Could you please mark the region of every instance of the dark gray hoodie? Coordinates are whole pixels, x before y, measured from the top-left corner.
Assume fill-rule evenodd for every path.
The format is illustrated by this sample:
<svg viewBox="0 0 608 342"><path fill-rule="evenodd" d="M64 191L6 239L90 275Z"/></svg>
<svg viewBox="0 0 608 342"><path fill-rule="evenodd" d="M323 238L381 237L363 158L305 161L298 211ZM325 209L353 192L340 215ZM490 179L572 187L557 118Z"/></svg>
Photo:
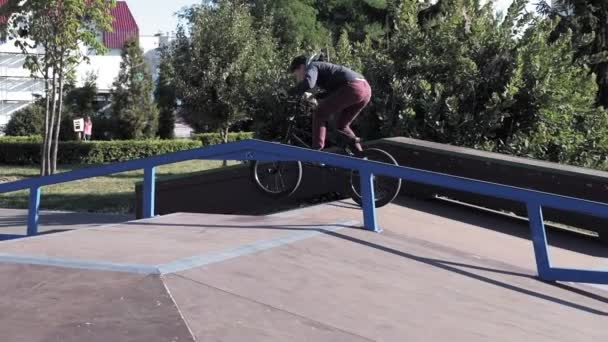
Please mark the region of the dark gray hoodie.
<svg viewBox="0 0 608 342"><path fill-rule="evenodd" d="M307 67L304 80L289 91L289 95L300 95L316 87L316 86L329 93L333 92L347 83L359 79L365 79L362 75L344 66L324 62L320 62L313 62Z"/></svg>

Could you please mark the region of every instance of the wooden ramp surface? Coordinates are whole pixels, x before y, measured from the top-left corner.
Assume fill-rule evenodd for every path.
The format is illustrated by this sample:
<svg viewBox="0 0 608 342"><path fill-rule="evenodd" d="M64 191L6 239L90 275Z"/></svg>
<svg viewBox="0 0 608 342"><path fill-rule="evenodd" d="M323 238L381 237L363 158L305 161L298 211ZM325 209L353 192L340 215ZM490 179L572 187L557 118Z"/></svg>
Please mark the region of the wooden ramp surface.
<svg viewBox="0 0 608 342"><path fill-rule="evenodd" d="M248 341L604 341L608 340L608 292L605 288L582 285L543 283L534 278L534 260L526 226L512 220L435 204L411 201L379 210L382 235L360 230L361 212L348 203L334 203L265 217L177 214L147 220L93 228L0 243L0 329L3 342L65 341ZM561 266L608 268L607 247L570 236L551 236L553 261Z"/></svg>

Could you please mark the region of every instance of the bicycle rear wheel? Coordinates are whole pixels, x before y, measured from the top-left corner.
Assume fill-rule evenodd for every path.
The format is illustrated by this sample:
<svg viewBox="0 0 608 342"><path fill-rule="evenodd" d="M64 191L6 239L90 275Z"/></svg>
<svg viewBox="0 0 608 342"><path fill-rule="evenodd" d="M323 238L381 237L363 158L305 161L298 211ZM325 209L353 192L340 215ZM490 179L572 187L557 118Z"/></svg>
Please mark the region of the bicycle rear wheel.
<svg viewBox="0 0 608 342"><path fill-rule="evenodd" d="M374 197L376 209L385 206L393 201L398 195L401 189L402 183L401 179L383 176L374 176ZM361 157L371 161L375 161L389 164L398 165L397 161L388 153L382 150L374 148L363 150ZM362 206L361 189L361 182L358 171L352 171L350 179L351 187L351 197L358 205Z"/></svg>
<svg viewBox="0 0 608 342"><path fill-rule="evenodd" d="M267 162L253 161L250 165L250 175L256 187L266 195L275 198L281 198L291 196L298 188L301 182L303 172L302 163L298 161L287 161Z"/></svg>

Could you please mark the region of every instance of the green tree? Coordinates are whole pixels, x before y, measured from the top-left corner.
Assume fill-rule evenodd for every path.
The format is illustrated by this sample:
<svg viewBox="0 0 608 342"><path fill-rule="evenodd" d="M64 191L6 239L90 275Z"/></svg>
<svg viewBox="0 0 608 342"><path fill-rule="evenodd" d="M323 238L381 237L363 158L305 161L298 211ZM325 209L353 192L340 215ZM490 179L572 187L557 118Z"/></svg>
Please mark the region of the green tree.
<svg viewBox="0 0 608 342"><path fill-rule="evenodd" d="M604 141L608 131L605 112L595 107L595 95L597 91L597 85L594 77L585 66L571 63L576 50L572 46L571 36L565 35L550 44L548 39L555 25L549 20L542 20L528 30L520 42L517 51L516 69L510 83L514 91L512 110L514 120L511 124L518 127L513 134L508 135L505 141L497 146L501 151L558 162L580 164L585 162L585 149L588 145L589 140Z"/></svg>
<svg viewBox="0 0 608 342"><path fill-rule="evenodd" d="M226 0L213 5L195 7L191 9L189 25L190 37L186 37L182 30L179 31L173 54L177 95L181 103L180 110L182 116L196 131L215 130L221 132L223 140L227 141L230 127L249 118L253 105L268 88L269 80L266 76L281 65L276 60L276 44L266 28L255 29L253 19L246 5Z"/></svg>
<svg viewBox="0 0 608 342"><path fill-rule="evenodd" d="M387 117L382 121L391 126L398 125L405 134L439 142L470 146L474 146L494 137L509 113L503 106L505 102L503 96L508 86L514 65L513 50L515 46L512 29L505 35L490 5L483 6L476 0L438 2L435 6L441 10L429 15L420 15L424 10L422 6L406 6L407 11L400 13L399 27L390 51L390 60L394 61L394 77L385 80L395 95L390 101L396 117ZM525 22L520 22L520 26L525 26ZM443 18L442 13L450 14Z"/></svg>
<svg viewBox="0 0 608 342"><path fill-rule="evenodd" d="M601 138L606 132L606 113L594 108L595 86L593 78L581 63L573 64L572 60L576 50L569 37L560 38L552 44L547 43L554 28L553 23L525 12L526 0L515 0L502 23L495 15L492 9L474 0L443 1L429 7L408 6L406 11L400 13L398 32L390 48L390 58L384 63L373 63L385 67L374 75L389 75L376 84L387 84L390 88L376 89L382 103L387 104L377 112L381 127L390 127L392 135L408 135L444 143L485 148L559 162L584 163L579 157L591 138L598 146L606 140Z"/></svg>
<svg viewBox="0 0 608 342"><path fill-rule="evenodd" d="M362 42L367 38L371 39L374 43L385 41L387 37L391 32L394 26L395 14L403 0L315 0L315 7L319 13L319 19L333 34L337 39L343 30L347 31L353 41Z"/></svg>
<svg viewBox="0 0 608 342"><path fill-rule="evenodd" d="M162 139L170 139L174 138L175 122L175 113L177 109L177 103L176 90L174 84L174 75L170 52L168 49L163 49L161 53L161 60L159 68L159 74L154 95L159 112L158 136Z"/></svg>
<svg viewBox="0 0 608 342"><path fill-rule="evenodd" d="M111 10L115 4L115 0L8 0L0 10L0 16L8 18L0 28L4 36L14 41L26 56L25 66L34 75L41 77L45 80L45 131L42 153L41 174L46 175L56 172L59 134L63 109L64 89L66 79L72 69L86 58L82 53L82 45L99 53L104 53L106 47L97 38L98 30L110 31L112 21ZM44 55L40 56L32 52L40 47L44 49Z"/></svg>
<svg viewBox="0 0 608 342"><path fill-rule="evenodd" d="M121 54L122 58L119 74L113 85L112 96L112 114L116 123L117 137L123 139L129 139L152 138L156 135L158 124L158 110L153 100L154 83L148 66L145 61L142 50L138 45L137 40L129 40L125 45Z"/></svg>
<svg viewBox="0 0 608 342"><path fill-rule="evenodd" d="M359 70L363 67L355 49L349 38L348 32L344 29L341 33L337 42L334 53L332 58L332 62L347 66L355 70Z"/></svg>
<svg viewBox="0 0 608 342"><path fill-rule="evenodd" d="M366 139L402 135L440 142L587 166L608 167L608 112L594 107L595 92L601 93L601 51L590 53L588 47L597 47L603 14L598 12L604 3L591 0L583 18L563 17L559 23L526 11L527 0L514 0L505 16L497 16L489 0L360 0L300 0L296 1L224 0L190 10L186 16L189 23L188 34L181 30L171 53L181 111L197 130L227 130L236 123L252 118L252 126L260 138L273 139L283 134L285 117L300 109L292 108L276 95L293 82L284 71L290 60L298 51L317 52L321 49L328 52L330 61L347 65L363 73L372 86L373 100L356 123L358 132ZM331 32L323 37L330 45L314 37L324 30ZM576 25L564 26L567 20L576 21Z"/></svg>
<svg viewBox="0 0 608 342"><path fill-rule="evenodd" d="M93 73L89 73L84 80L82 87L77 87L73 86L68 90L64 100L66 108L71 112L76 114L82 117L94 115L100 109L96 101L96 97L98 92L97 83L97 75Z"/></svg>
<svg viewBox="0 0 608 342"><path fill-rule="evenodd" d="M598 86L597 103L608 109L608 2L604 0L553 0L553 7L545 1L541 1L538 5L539 11L553 18L560 18L559 22L549 39L553 41L563 34L568 34L571 30L574 34L570 35L576 50L574 59L587 64L596 76Z"/></svg>
<svg viewBox="0 0 608 342"><path fill-rule="evenodd" d="M317 18L318 14L318 10L316 7L316 0L249 0L248 2L251 6L251 13L259 22L264 23L270 19L273 29L273 35L279 39L279 43L287 50L293 50L301 47L305 49L319 49L328 46L331 42L331 38L330 33Z"/></svg>

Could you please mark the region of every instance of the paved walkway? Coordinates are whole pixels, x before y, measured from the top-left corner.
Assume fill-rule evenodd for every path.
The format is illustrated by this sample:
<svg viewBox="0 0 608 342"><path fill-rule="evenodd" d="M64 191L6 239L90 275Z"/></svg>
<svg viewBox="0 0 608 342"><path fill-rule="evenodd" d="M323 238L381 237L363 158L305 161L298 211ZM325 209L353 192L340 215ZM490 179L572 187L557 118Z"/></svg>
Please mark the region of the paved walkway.
<svg viewBox="0 0 608 342"><path fill-rule="evenodd" d="M13 342L66 341L332 341L606 341L608 337L608 290L583 285L542 283L535 278L533 254L526 227L517 221L430 203L408 202L380 209L380 222L386 231L378 235L358 229L361 212L348 203L334 203L265 217L177 214L102 228L88 229L0 243L0 274L5 274L0 293L0 328L4 340ZM551 234L553 262L563 266L607 267L606 246L573 237Z"/></svg>
<svg viewBox="0 0 608 342"><path fill-rule="evenodd" d="M134 216L130 215L103 214L89 213L80 213L53 211L41 211L39 229L41 233L51 233L61 231L88 228L102 225L120 223L134 219ZM7 209L0 209L0 234L23 234L26 232L27 220L27 210Z"/></svg>

